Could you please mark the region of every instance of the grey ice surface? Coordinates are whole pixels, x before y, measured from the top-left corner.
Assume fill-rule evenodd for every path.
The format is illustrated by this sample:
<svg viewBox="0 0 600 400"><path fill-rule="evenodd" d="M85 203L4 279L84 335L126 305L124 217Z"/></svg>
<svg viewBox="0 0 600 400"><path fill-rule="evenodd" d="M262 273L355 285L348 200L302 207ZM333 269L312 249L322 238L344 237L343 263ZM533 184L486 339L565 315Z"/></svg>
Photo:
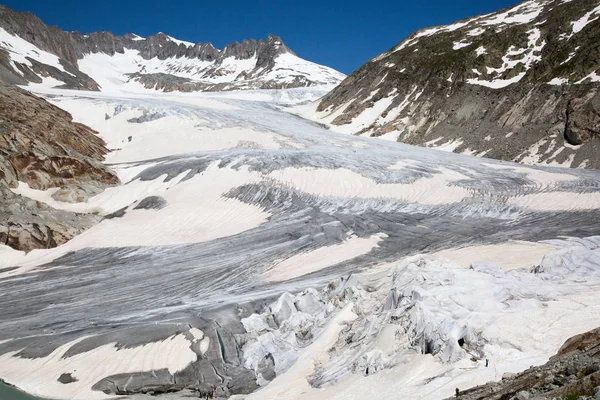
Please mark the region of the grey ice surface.
<svg viewBox="0 0 600 400"><path fill-rule="evenodd" d="M85 335L93 336L72 347L65 356L71 356L114 341L124 348L160 340L197 326L211 338L209 350L204 354L194 347L199 360L173 376L167 370L107 377L95 386L110 393L132 393L217 387L221 394L247 393L256 389L254 372L244 369L241 348L244 331L239 319L263 308L266 303L286 291L296 292L309 287L320 287L335 278L382 263L394 261L406 256L471 244L499 243L510 239L536 241L566 236L591 236L599 233L600 211L572 211L569 204L562 212L534 212L506 204L510 197L553 191L572 192L600 192L600 172L519 166L514 170L496 167L511 164L377 140L335 134L266 103L218 98L236 109L213 109L154 99L120 99L92 98L88 100L113 104L116 111L133 108L151 116L174 115L203 119L203 128L243 127L282 135L282 149L268 150L249 145L221 151L192 153L141 162L156 164L139 173L140 180L152 180L166 174L169 180L189 170L181 185L219 159L221 167L244 168L265 173L289 167L346 168L379 183L408 183L449 170L467 177L455 183L472 194L461 202L436 206L408 203L392 199L319 197L268 180L231 189L227 196L262 208L272 215L264 224L239 234L202 243L168 246L85 249L69 253L24 275L0 278L0 354L19 350L22 357L36 358L48 355L59 346ZM341 243L351 230L360 238L383 232L388 236L367 254L296 279L274 283L264 281L263 272L277 260L320 247ZM532 169L576 176L577 180L542 187L525 173ZM160 212L165 199L148 197L130 206ZM399 162L408 165L400 170L388 168Z"/></svg>

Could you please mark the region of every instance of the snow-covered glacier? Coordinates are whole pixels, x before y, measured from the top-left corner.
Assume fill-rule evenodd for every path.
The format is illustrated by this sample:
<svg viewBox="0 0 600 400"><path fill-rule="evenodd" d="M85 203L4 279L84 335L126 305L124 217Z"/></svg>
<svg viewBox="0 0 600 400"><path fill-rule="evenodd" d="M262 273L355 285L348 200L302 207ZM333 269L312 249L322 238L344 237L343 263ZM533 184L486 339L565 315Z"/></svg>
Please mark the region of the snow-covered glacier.
<svg viewBox="0 0 600 400"><path fill-rule="evenodd" d="M34 395L53 398L100 399L123 395L180 391L171 398L214 388L219 396L251 394L246 398L330 399L363 398L444 398L461 389L546 361L568 337L598 326L600 269L598 229L600 218L600 172L519 165L334 133L285 111L285 107L317 99L327 88L217 93L94 93L37 88L43 96L98 132L112 150L106 160L124 184L109 188L84 203L62 203L52 198L53 191L39 191L22 184L13 191L59 209L102 215L103 221L59 248L22 253L0 245L0 378Z"/></svg>

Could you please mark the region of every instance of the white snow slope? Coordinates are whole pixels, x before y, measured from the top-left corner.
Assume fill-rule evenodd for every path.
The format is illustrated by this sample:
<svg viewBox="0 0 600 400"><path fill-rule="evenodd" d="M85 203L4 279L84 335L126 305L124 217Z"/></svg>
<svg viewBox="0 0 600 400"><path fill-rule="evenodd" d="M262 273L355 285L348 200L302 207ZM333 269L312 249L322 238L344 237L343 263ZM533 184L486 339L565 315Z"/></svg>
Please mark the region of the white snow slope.
<svg viewBox="0 0 600 400"><path fill-rule="evenodd" d="M279 84L284 84L292 82L296 76L301 76L318 85L337 84L346 76L330 68L307 61L291 54L282 54L276 57L274 69L267 71L256 71L252 74L255 69L257 61L256 57L245 60L239 60L232 57L226 58L221 65L217 65L213 62L203 61L183 57L163 60L156 58L148 60L142 58L137 50L126 49L123 55L118 53L111 56L103 53L89 54L79 61L80 69L100 84L102 91L114 91L116 86L120 90L127 89L131 91L144 91L144 87L134 79L127 75L134 73L142 73L146 74L163 73L189 79L193 82L198 82L210 84L225 84L222 90L235 89L243 89L251 86L255 83L268 81Z"/></svg>
<svg viewBox="0 0 600 400"><path fill-rule="evenodd" d="M238 305L276 298L241 318L246 334L237 353L227 353L230 370L238 365L256 373L256 382L264 387L247 399L360 399L364 398L439 399L461 389L546 361L568 337L598 326L600 311L600 241L596 237L600 207L599 172L523 166L327 132L321 127L281 110L282 104L294 104L324 94L323 88L235 93L101 93L36 88L39 93L97 131L112 150L106 161L124 182L82 203L60 203L51 198L52 191L35 191L23 184L13 191L54 207L111 216L61 247L24 253L0 246L0 378L38 396L66 399L102 399L112 397L91 387L103 380L125 375L128 388L134 386L136 372L156 380L191 371L203 362L222 363L221 337L202 325L218 309L220 334L232 319L240 318ZM270 353L275 377L266 374L263 361ZM78 380L64 385L56 380L65 372ZM567 236L590 237L586 239L551 240ZM469 344L462 348L457 343L462 337ZM491 369L483 365L484 358L491 360Z"/></svg>

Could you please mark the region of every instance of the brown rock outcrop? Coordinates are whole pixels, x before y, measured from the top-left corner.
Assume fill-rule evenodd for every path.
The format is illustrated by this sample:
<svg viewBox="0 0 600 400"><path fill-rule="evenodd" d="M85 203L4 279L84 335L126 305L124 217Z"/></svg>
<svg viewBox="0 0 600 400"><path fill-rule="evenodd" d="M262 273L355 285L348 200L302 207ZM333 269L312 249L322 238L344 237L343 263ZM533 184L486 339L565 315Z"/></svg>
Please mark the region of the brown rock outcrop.
<svg viewBox="0 0 600 400"><path fill-rule="evenodd" d="M8 189L17 187L20 180L35 189L64 188L78 187L80 191L95 193L107 185L113 185L119 182L117 176L101 162L108 151L103 142L91 128L73 121L71 115L46 101L16 87L0 85L0 199L0 243L21 250L55 247L64 243L102 219L95 215L84 215L54 209L46 205L13 193Z"/></svg>
<svg viewBox="0 0 600 400"><path fill-rule="evenodd" d="M34 189L45 189L91 181L110 185L118 183L116 175L100 162L108 151L103 142L92 129L73 121L69 113L19 88L0 85L0 164L0 180L11 187L16 187L18 181L26 182Z"/></svg>
<svg viewBox="0 0 600 400"><path fill-rule="evenodd" d="M7 245L15 249L27 251L37 249L52 248L63 244L101 220L100 216L89 214L79 214L61 210L57 210L42 203L16 194L4 186L0 186L0 237L0 244Z"/></svg>

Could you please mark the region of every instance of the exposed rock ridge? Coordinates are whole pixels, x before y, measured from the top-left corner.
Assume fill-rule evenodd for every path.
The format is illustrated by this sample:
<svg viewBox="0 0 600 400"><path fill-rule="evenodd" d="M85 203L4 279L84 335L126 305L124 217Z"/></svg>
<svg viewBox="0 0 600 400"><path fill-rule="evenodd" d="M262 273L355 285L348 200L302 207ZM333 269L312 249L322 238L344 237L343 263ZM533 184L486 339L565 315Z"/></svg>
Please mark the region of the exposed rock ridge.
<svg viewBox="0 0 600 400"><path fill-rule="evenodd" d="M218 65L225 57L234 57L238 59L248 59L257 55L259 59L258 67L264 67L268 63L269 58L277 54L288 53L295 54L277 36L269 35L266 40L260 40L248 39L226 45L223 50L218 50L210 43L204 43L188 44L174 40L167 35L161 32L143 39L132 33L117 37L108 31L104 31L82 34L76 31L70 32L63 31L58 27L45 25L38 17L29 12L16 12L0 4L0 26L10 33L18 36L44 50L56 55L68 62L74 67L78 67L78 60L88 53L103 53L111 55L122 53L127 49L138 50L143 58L148 59L156 57L162 60L181 57L194 58L203 61L215 61Z"/></svg>
<svg viewBox="0 0 600 400"><path fill-rule="evenodd" d="M278 54L289 53L294 54L277 36L269 35L267 40L245 40L226 45L223 50L218 50L210 43L186 44L182 42L178 43L162 32L145 38L139 38L132 34L127 34L123 36L115 36L110 32L104 31L83 35L78 32L67 33L72 44L78 59L89 53L104 53L110 55L117 53L124 53L125 49L138 50L141 57L148 60L156 57L161 60L172 58L187 58L213 62L218 66L226 57L233 57L239 60L249 59L257 56L259 60L256 67L266 67L271 59Z"/></svg>
<svg viewBox="0 0 600 400"><path fill-rule="evenodd" d="M223 91L235 89L237 87L243 88L247 86L246 82L241 83L239 82L212 83L198 82L185 78L163 73L144 74L134 73L128 76L140 83L147 89L154 89L169 92L177 91L182 92L211 91ZM305 77L300 75L287 82L265 81L253 88L260 89L281 89L311 86L311 82Z"/></svg>
<svg viewBox="0 0 600 400"><path fill-rule="evenodd" d="M77 67L77 53L75 48L70 41L70 34L54 26L47 26L36 16L29 12L16 12L5 6L0 5L0 26L10 33L20 37L35 45L39 48L55 55L70 63L72 66Z"/></svg>

